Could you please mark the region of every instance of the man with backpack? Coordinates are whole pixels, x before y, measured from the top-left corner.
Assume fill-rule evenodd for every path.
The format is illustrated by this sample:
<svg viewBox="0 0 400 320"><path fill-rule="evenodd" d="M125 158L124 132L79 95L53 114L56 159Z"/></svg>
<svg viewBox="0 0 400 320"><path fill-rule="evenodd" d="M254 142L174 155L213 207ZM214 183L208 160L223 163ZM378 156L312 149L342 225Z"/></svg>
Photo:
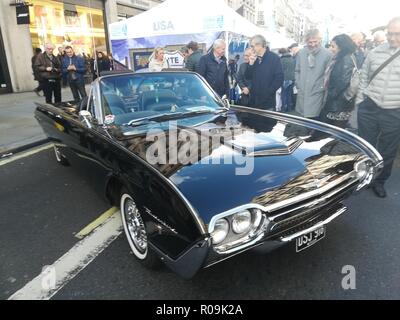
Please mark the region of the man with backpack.
<svg viewBox="0 0 400 320"><path fill-rule="evenodd" d="M362 69L361 73L360 86L356 102L359 104L358 113L358 119L359 135L376 147L383 157L384 161L384 168L381 174L376 180L372 188L375 194L381 198L386 198L387 194L384 185L390 177L394 161L400 145L400 76L399 72L400 68L400 16L391 20L388 25L388 30L387 34L388 42L378 47L368 55Z"/></svg>

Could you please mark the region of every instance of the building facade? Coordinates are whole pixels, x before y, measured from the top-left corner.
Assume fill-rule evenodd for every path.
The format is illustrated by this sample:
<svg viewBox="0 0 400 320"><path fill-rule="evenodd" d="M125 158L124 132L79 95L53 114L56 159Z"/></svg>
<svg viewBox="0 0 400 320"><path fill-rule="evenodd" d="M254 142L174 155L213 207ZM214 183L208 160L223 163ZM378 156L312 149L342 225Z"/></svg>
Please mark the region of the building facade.
<svg viewBox="0 0 400 320"><path fill-rule="evenodd" d="M304 42L304 36L306 32L316 26L316 22L309 18L314 16L311 2L304 0L256 0L256 25L268 31L277 32L300 43Z"/></svg>
<svg viewBox="0 0 400 320"><path fill-rule="evenodd" d="M245 18L251 22L255 24L256 24L256 18L257 20L256 13L256 1L258 0L225 0L226 4L227 4L233 9L240 14Z"/></svg>
<svg viewBox="0 0 400 320"><path fill-rule="evenodd" d="M31 66L31 60L35 48L44 48L45 44L49 42L53 43L57 48L72 45L76 52L92 56L97 51L109 52L109 43L107 26L111 23L136 15L149 9L162 2L161 0L33 0L29 1L13 0L1 0L0 5L0 93L31 91L35 86ZM24 24L18 24L17 18L26 17L29 12L29 22ZM21 14L21 7L27 9L26 13Z"/></svg>

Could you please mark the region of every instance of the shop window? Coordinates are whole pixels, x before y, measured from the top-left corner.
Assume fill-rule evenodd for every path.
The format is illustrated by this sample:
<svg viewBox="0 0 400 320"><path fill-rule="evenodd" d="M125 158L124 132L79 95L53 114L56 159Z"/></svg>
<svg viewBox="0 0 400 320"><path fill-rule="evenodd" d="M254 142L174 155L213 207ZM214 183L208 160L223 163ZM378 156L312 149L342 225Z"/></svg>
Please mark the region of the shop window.
<svg viewBox="0 0 400 320"><path fill-rule="evenodd" d="M84 6L64 4L61 2L45 0L36 0L30 8L30 13L31 19L30 30L33 48L39 47L43 49L46 43L50 42L54 44L56 48L71 45L78 54L84 53L93 56L95 50L100 51L106 51L106 44L103 14L102 10L85 7Z"/></svg>

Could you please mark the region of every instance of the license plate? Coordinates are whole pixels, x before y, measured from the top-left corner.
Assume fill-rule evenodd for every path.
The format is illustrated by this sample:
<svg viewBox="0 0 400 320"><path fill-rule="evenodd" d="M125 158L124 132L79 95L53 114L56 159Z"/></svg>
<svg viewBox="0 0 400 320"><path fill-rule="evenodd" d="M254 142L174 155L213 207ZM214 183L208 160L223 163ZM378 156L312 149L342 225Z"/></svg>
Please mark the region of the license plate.
<svg viewBox="0 0 400 320"><path fill-rule="evenodd" d="M326 230L325 226L315 230L311 232L296 239L296 252L298 253L305 250L309 248L324 238L325 238L326 234Z"/></svg>

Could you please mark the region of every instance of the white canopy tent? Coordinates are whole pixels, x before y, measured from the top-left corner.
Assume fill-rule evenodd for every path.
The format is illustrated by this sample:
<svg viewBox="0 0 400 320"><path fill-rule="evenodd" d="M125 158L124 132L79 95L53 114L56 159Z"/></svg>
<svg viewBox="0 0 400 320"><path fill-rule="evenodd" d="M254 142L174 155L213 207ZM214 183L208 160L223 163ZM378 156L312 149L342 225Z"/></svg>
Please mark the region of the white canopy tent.
<svg viewBox="0 0 400 320"><path fill-rule="evenodd" d="M111 40L117 40L138 38L167 35L191 34L217 32L230 32L250 37L263 31L237 13L222 0L167 0L159 5L145 12L121 22L110 24L110 36Z"/></svg>
<svg viewBox="0 0 400 320"><path fill-rule="evenodd" d="M143 56L149 53L144 51L160 46L162 47L175 46L175 51L178 46L182 46L192 41L204 44L204 48L209 49L212 43L218 38L223 38L228 44L233 42L240 43L257 34L262 34L263 30L250 22L236 12L221 0L167 0L159 5L145 12L131 18L109 25L110 37L114 58L122 62L126 62L135 70ZM234 53L238 46L231 46L232 53L228 51L227 56Z"/></svg>

